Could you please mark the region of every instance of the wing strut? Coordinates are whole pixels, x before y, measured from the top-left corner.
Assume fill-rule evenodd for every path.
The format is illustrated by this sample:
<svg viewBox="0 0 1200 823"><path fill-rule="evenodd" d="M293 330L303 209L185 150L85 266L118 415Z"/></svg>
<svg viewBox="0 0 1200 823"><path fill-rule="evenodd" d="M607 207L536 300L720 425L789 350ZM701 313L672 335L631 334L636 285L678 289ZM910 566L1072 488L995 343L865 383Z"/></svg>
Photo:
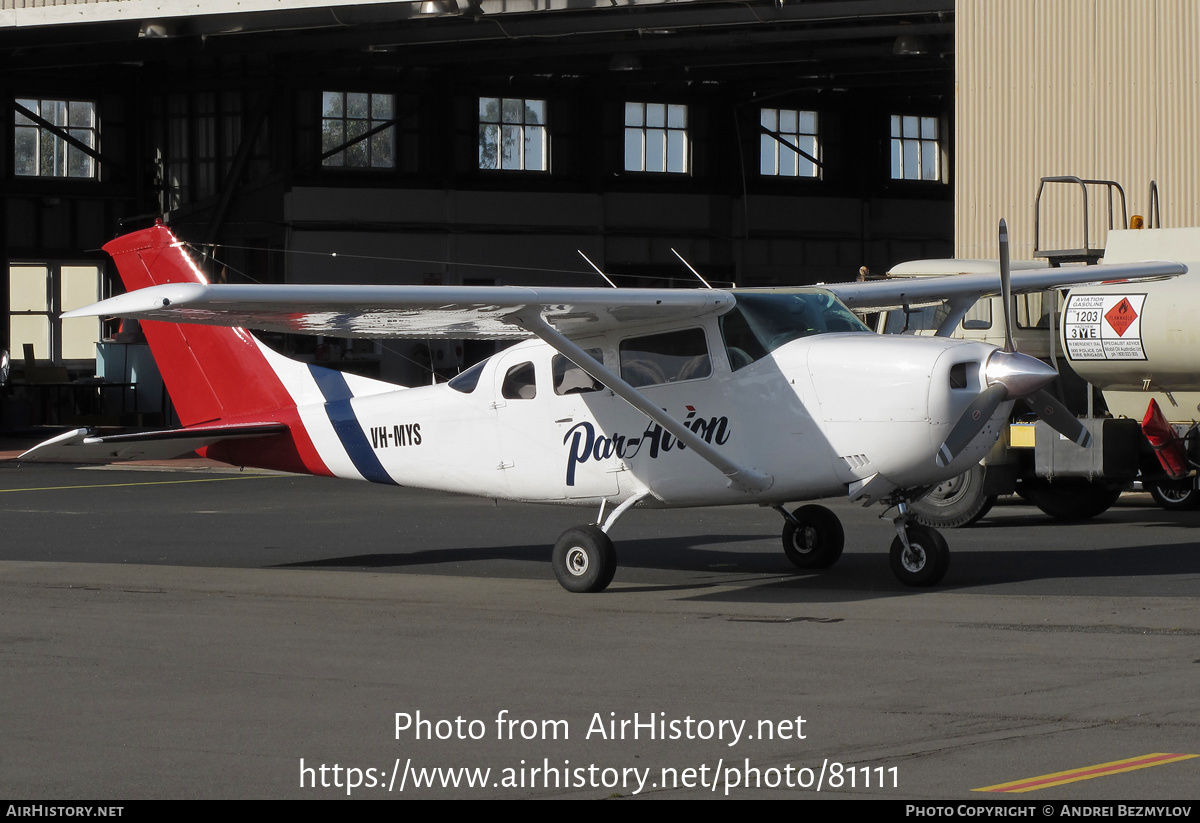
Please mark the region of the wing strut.
<svg viewBox="0 0 1200 823"><path fill-rule="evenodd" d="M647 399L632 386L589 355L582 349L547 323L537 307L528 306L524 309L507 316L513 324L534 334L577 365L631 405L646 415L674 437L716 468L729 479L730 485L751 493L766 491L775 482L771 475L736 464L676 419Z"/></svg>

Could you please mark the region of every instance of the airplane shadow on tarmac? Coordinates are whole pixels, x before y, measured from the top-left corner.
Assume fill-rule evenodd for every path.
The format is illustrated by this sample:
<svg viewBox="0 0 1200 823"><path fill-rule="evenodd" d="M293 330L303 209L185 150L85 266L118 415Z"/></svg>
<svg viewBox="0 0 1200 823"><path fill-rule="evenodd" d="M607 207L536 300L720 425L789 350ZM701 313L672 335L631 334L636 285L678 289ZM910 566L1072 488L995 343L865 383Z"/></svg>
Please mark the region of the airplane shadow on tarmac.
<svg viewBox="0 0 1200 823"><path fill-rule="evenodd" d="M894 579L886 551L849 548L834 568L812 573L793 568L780 552L730 549L731 545L765 541L763 535L720 535L618 540L618 571L609 592L691 591L696 597L752 601L810 599L841 601L940 592L1047 594L1046 586L1070 585L1069 594L1120 594L1104 581L1126 582L1140 578L1193 577L1200 573L1200 547L1189 544L1147 542L1122 547L1088 548L1086 539L1093 529L1113 526L1099 520L1072 526L1070 548L1064 548L1062 527L1048 526L1044 516L1014 517L994 524L999 532L1012 532L1023 526L1036 526L1044 540L1022 539L1020 549L973 548L972 534L991 531L988 527L950 532L952 559L949 573L942 583L930 589L909 589ZM549 565L551 551L547 543L521 545L444 548L396 553L359 554L277 565L273 568L405 569L488 577L553 580ZM1140 524L1146 528L1177 528L1175 523Z"/></svg>

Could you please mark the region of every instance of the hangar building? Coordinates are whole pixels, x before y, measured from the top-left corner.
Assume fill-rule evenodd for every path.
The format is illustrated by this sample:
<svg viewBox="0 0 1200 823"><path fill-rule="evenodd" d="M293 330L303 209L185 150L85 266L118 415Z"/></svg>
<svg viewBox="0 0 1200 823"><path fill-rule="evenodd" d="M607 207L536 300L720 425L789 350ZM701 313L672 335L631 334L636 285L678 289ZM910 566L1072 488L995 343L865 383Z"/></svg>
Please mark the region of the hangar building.
<svg viewBox="0 0 1200 823"><path fill-rule="evenodd" d="M210 276L230 282L506 284L510 283L601 284L578 251L627 285L695 285L673 249L711 280L757 286L843 280L917 257L989 256L994 217L1009 214L1019 248L1033 246L1023 231L1037 178L1048 173L1159 181L1171 223L1196 220L1178 203L1198 202L1182 172L1196 115L1196 11L1187 0L1025 2L950 0L385 0L0 0L0 53L5 111L0 232L4 280L0 347L12 348L17 378L42 383L5 403L3 425L55 422L158 422L166 405L134 334L89 320L61 321L58 313L119 290L101 244L160 218L205 254ZM419 383L483 356L489 349L276 338L269 342L289 353L399 382ZM67 381L97 373L118 387L84 403ZM24 346L32 344L35 362L23 370Z"/></svg>

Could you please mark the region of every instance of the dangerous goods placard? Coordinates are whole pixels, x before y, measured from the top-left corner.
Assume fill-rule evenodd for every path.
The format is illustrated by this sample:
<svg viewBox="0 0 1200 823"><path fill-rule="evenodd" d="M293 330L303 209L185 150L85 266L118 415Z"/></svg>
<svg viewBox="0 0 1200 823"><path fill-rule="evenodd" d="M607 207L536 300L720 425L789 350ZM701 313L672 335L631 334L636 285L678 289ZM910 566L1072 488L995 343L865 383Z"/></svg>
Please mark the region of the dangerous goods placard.
<svg viewBox="0 0 1200 823"><path fill-rule="evenodd" d="M1141 320L1145 294L1123 295L1071 295L1063 314L1063 330L1068 358L1072 360L1146 360L1141 333Z"/></svg>

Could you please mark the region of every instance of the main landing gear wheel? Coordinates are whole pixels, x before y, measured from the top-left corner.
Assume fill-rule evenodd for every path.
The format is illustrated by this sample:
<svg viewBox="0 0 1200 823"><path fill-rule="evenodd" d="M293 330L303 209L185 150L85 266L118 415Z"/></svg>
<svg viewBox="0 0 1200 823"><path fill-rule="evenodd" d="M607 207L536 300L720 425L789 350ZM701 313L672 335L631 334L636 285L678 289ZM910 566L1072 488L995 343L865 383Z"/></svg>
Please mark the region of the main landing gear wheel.
<svg viewBox="0 0 1200 823"><path fill-rule="evenodd" d="M941 528L956 528L968 526L976 522L988 513L996 501L996 496L983 494L986 470L982 464L976 464L963 474L942 482L924 497L910 504L913 519L923 526Z"/></svg>
<svg viewBox="0 0 1200 823"><path fill-rule="evenodd" d="M908 525L905 530L909 545L907 549L898 535L891 544L890 556L893 573L905 585L917 587L933 586L940 581L948 570L949 562L949 551L945 539L934 529L918 525Z"/></svg>
<svg viewBox="0 0 1200 823"><path fill-rule="evenodd" d="M570 592L583 593L603 591L613 579L617 563L613 543L598 526L589 525L570 528L560 536L554 547L552 561L554 573L559 583Z"/></svg>
<svg viewBox="0 0 1200 823"><path fill-rule="evenodd" d="M786 518L782 534L782 542L785 555L796 566L803 569L821 569L830 567L840 558L844 545L844 530L837 516L827 508L815 505L806 505L793 511L790 518Z"/></svg>

